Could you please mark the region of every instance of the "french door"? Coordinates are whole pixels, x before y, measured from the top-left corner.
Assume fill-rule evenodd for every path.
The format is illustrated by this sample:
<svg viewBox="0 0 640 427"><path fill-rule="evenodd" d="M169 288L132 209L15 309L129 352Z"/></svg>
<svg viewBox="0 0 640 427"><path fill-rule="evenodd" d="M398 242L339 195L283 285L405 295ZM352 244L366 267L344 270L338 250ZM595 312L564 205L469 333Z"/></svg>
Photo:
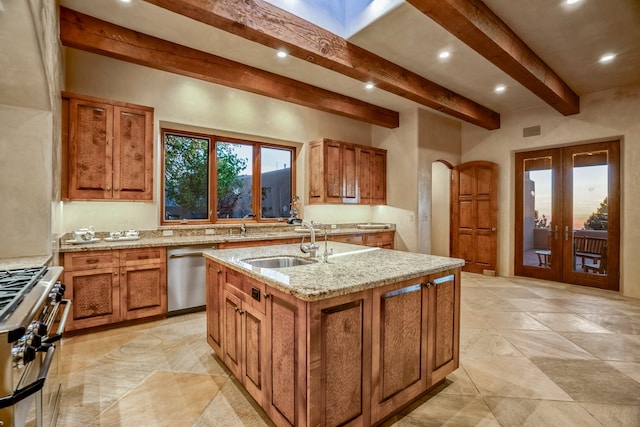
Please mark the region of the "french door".
<svg viewBox="0 0 640 427"><path fill-rule="evenodd" d="M516 154L515 235L515 274L518 275L619 291L619 262L620 218L619 141L612 141L519 153Z"/></svg>

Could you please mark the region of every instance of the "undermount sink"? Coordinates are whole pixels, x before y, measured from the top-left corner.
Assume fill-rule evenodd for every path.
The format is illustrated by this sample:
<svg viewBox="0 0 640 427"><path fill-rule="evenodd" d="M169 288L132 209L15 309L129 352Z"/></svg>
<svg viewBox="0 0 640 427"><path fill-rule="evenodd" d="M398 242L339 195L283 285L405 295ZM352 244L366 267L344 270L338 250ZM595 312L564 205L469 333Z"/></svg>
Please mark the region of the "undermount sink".
<svg viewBox="0 0 640 427"><path fill-rule="evenodd" d="M274 256L270 257L266 257L243 259L242 261L253 266L263 268L280 268L300 266L315 263L317 263L317 260L293 256Z"/></svg>

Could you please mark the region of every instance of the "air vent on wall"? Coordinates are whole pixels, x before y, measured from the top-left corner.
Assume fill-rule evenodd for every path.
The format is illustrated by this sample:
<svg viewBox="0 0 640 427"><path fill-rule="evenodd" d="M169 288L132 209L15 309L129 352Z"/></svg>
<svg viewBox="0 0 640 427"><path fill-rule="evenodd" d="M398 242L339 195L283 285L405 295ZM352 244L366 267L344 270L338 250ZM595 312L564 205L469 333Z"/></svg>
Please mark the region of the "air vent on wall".
<svg viewBox="0 0 640 427"><path fill-rule="evenodd" d="M541 127L542 126L538 125L537 126L527 127L528 128L523 128L523 137L527 138L525 137L537 136L541 134Z"/></svg>

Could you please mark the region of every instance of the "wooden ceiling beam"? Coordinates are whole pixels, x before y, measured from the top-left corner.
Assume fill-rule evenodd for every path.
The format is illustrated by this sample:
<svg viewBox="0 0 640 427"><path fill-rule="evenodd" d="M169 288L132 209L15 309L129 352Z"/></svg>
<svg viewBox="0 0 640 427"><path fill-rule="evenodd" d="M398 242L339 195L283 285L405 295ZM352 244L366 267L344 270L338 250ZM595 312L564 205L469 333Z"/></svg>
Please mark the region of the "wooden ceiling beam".
<svg viewBox="0 0 640 427"><path fill-rule="evenodd" d="M61 7L60 12L60 38L63 45L161 70L178 74L250 92L389 128L399 127L399 113L352 98L210 54L137 32Z"/></svg>
<svg viewBox="0 0 640 427"><path fill-rule="evenodd" d="M524 86L565 116L580 113L579 97L550 67L493 12L480 0L406 0L412 5Z"/></svg>
<svg viewBox="0 0 640 427"><path fill-rule="evenodd" d="M372 82L379 88L465 121L491 130L499 128L500 124L499 114L471 100L449 90L417 74L353 44L311 23L261 0L144 0L149 3L275 49L285 48L290 55L364 82Z"/></svg>

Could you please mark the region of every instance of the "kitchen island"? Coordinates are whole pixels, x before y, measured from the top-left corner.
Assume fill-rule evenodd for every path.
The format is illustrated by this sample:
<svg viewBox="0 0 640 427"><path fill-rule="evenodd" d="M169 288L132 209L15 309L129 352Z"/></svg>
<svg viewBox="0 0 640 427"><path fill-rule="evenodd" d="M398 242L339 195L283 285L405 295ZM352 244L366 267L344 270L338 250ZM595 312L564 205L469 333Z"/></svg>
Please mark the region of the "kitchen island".
<svg viewBox="0 0 640 427"><path fill-rule="evenodd" d="M207 261L207 340L219 357L274 422L278 426L329 426L342 425L365 426L378 424L433 388L459 366L460 270L463 260L331 242L328 247L334 251L324 263L320 255L317 262L283 268L265 268L253 266L247 260L269 257L310 257L301 253L298 245L281 245L266 247L203 251ZM318 253L322 255L324 248L321 243Z"/></svg>

